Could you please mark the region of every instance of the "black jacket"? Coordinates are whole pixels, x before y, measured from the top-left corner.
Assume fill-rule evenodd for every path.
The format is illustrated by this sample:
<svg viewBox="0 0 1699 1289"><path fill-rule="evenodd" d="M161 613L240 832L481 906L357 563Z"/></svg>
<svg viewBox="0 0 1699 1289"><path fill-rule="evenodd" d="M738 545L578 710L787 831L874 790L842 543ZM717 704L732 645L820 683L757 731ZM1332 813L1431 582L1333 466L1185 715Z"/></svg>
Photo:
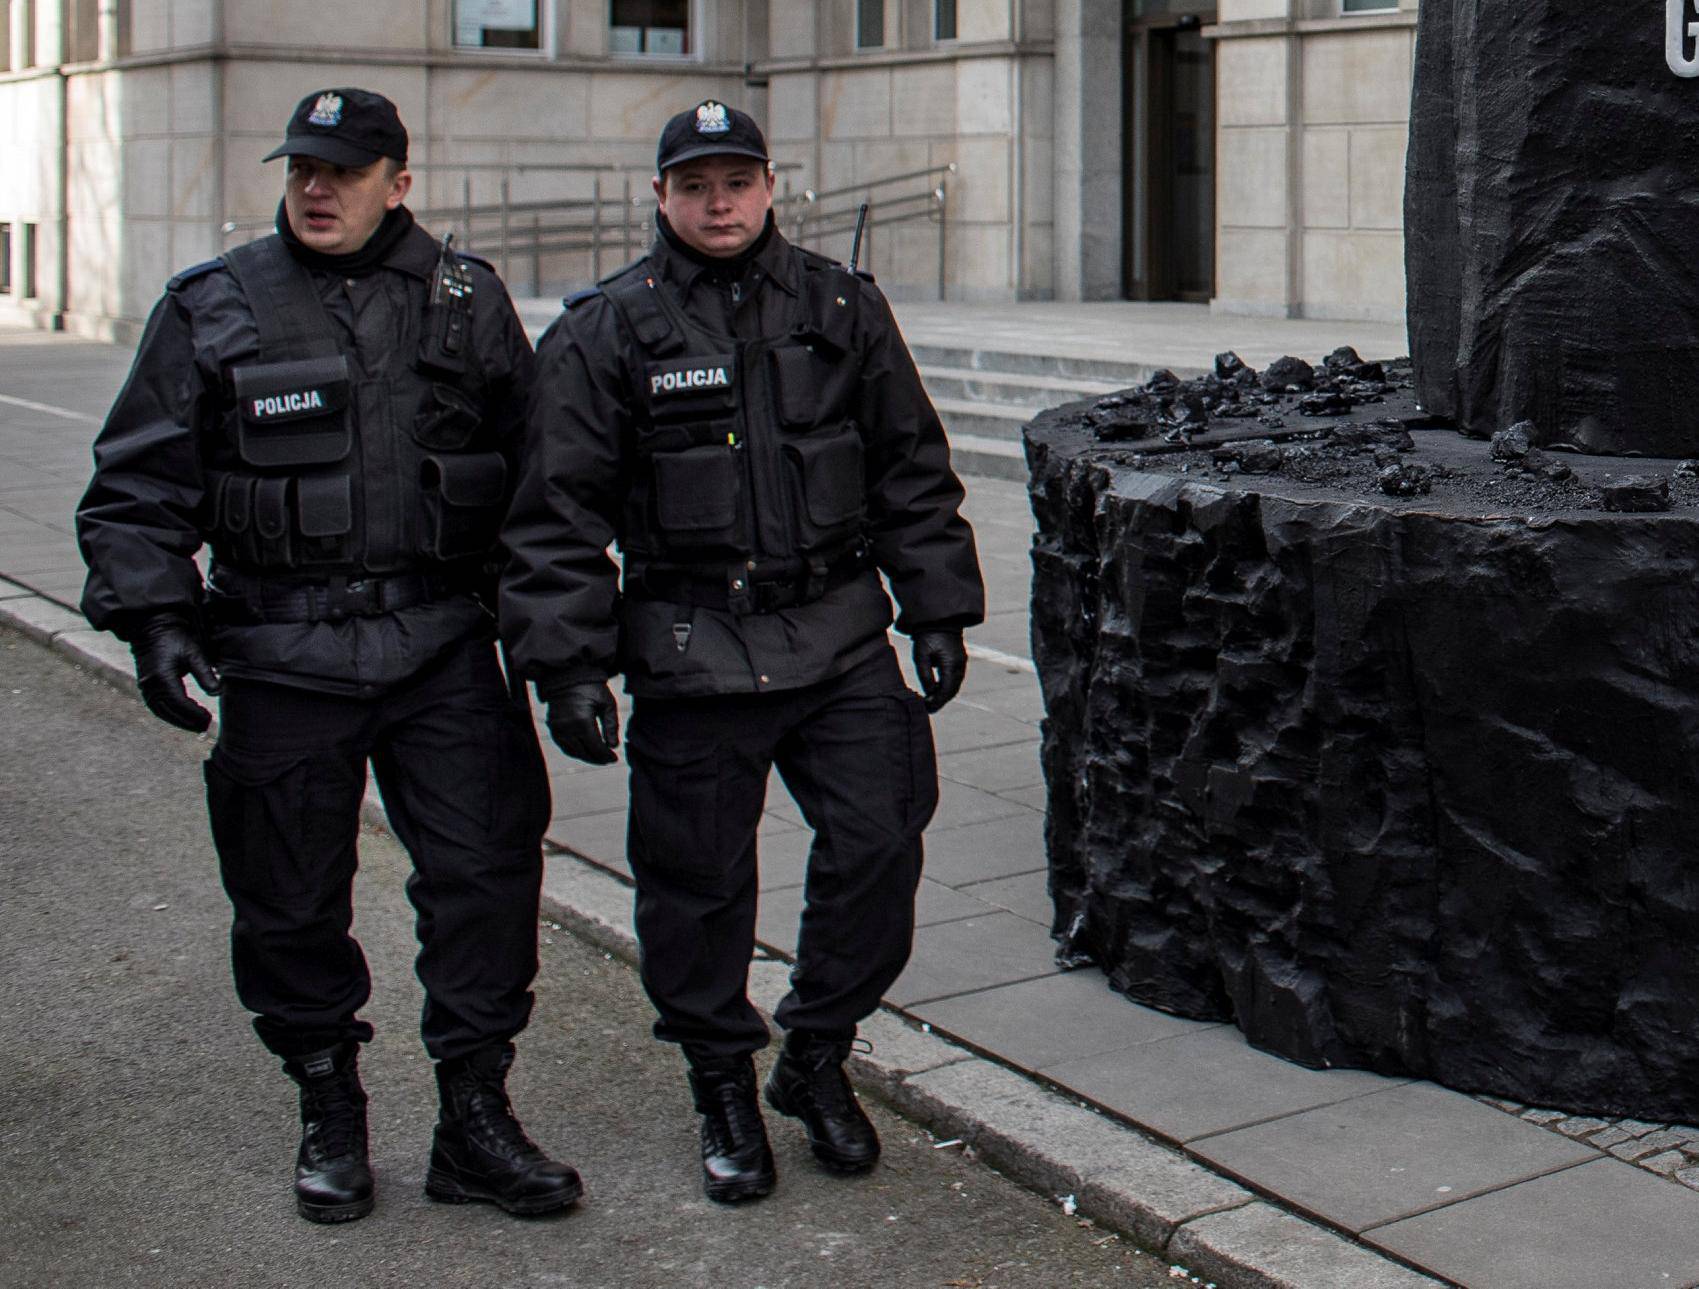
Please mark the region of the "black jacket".
<svg viewBox="0 0 1699 1289"><path fill-rule="evenodd" d="M621 671L634 694L674 697L772 691L808 685L842 673L884 647L893 609L880 573L896 598L899 631L962 628L983 620L984 596L973 535L959 511L964 489L950 467L948 443L883 295L874 285L789 244L774 230L754 255L735 267L705 261L660 235L646 259L571 302L541 340L520 480L503 538L511 556L500 598L502 630L521 674L538 681L599 680ZM756 377L775 345L811 337L810 295L821 280L843 295L854 327L818 352L834 365L820 377L860 435L865 513L860 532L870 559L864 573L834 582L818 599L766 612L746 612L633 582L634 568L667 561L667 542L654 529L654 461L642 441L656 437L650 398L662 369L689 365L683 358L656 366L652 333L639 341L616 299L622 286L651 279L709 344L718 339L741 373L742 397L765 400L736 426L751 482L746 546L725 551L728 585L747 557L761 568L795 566L797 533L777 522L773 511L786 451L794 458L811 430L786 422L781 391ZM626 564L625 594L609 546L617 544ZM701 487L722 476L704 470ZM700 513L719 509L708 497Z"/></svg>
<svg viewBox="0 0 1699 1289"><path fill-rule="evenodd" d="M216 499L210 487L230 461L231 372L260 358L260 342L251 307L235 277L219 260L174 278L149 320L131 371L94 445L95 474L76 514L79 543L89 570L81 605L91 624L126 638L146 616L169 610L207 627L216 661L224 673L330 692L369 694L406 680L458 642L494 631L490 611L467 593L447 593L391 612L326 621L231 622L206 611L208 597L197 553L212 536ZM441 378L417 369L420 329L438 247L424 231L415 227L376 269L356 278L316 269L309 274L356 381L364 384L350 466L354 472L392 471L403 495L421 487L396 467L398 436L414 434L423 401ZM533 363L530 346L500 279L479 261L466 260L473 279L472 338L484 440L506 456L512 480ZM389 571L434 575L444 568L425 551Z"/></svg>

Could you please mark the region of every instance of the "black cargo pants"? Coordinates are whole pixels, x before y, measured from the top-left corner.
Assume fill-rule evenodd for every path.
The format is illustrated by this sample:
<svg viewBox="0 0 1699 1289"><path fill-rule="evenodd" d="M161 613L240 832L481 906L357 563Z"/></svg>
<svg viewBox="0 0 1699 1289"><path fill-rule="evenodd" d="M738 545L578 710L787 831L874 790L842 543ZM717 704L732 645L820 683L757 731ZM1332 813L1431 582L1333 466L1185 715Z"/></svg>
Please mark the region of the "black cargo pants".
<svg viewBox="0 0 1699 1289"><path fill-rule="evenodd" d="M637 886L635 925L642 952L642 980L659 1014L656 1037L681 1043L693 1063L757 1051L769 1041L765 1023L747 998L747 975L754 945L758 880L756 838L770 770L775 764L814 832L792 987L775 1014L781 1027L850 1038L906 964L912 946L914 902L922 867L922 833L937 804L937 775L930 723L920 698L907 688L889 648L843 675L806 688L771 694L635 700L626 744L632 782L627 851Z"/></svg>
<svg viewBox="0 0 1699 1289"><path fill-rule="evenodd" d="M458 647L413 680L376 698L362 699L234 678L224 680L218 741L205 766L211 824L225 887L234 907L232 954L236 990L264 1044L280 1056L300 1055L348 1039L367 1041L373 1030L356 1016L370 995L370 977L362 949L350 934L359 814L370 759L392 828L414 862L407 885L421 945L416 968L426 994L421 1033L433 1059L451 1059L519 1033L529 1019L536 968L542 837L550 814L547 777L529 712L509 696L491 643L477 640Z"/></svg>

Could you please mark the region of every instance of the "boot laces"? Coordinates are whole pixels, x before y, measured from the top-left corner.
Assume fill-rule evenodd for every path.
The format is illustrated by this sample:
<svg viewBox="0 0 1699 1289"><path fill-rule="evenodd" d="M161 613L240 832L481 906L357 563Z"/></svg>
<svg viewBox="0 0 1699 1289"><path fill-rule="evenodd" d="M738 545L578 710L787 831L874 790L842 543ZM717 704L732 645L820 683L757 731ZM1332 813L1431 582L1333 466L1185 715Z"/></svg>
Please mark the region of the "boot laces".
<svg viewBox="0 0 1699 1289"><path fill-rule="evenodd" d="M851 1041L811 1043L797 1055L797 1062L803 1069L809 1094L820 1109L829 1112L844 1112L855 1104L855 1097L842 1066L852 1048Z"/></svg>
<svg viewBox="0 0 1699 1289"><path fill-rule="evenodd" d="M504 1089L480 1084L469 1091L465 1100L465 1112L468 1134L493 1152L511 1161L518 1162L541 1157L542 1151L527 1135L512 1112L510 1101Z"/></svg>
<svg viewBox="0 0 1699 1289"><path fill-rule="evenodd" d="M356 1152L363 1143L364 1131L363 1106L341 1073L306 1081L304 1088L308 1105L305 1134L310 1151L319 1159L328 1160L340 1158Z"/></svg>
<svg viewBox="0 0 1699 1289"><path fill-rule="evenodd" d="M736 1074L716 1079L707 1087L702 1110L713 1133L729 1151L764 1135L764 1129L755 1096L752 1070L747 1076Z"/></svg>

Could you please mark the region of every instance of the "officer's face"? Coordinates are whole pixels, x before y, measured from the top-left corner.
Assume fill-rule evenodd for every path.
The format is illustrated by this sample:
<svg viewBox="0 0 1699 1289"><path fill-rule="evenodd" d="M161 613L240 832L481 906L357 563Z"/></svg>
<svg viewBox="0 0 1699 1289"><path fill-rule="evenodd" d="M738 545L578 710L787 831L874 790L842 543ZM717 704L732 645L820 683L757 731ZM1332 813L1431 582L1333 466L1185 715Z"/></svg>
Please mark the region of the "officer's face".
<svg viewBox="0 0 1699 1289"><path fill-rule="evenodd" d="M753 243L761 232L772 203L774 177L765 164L752 158L718 155L677 164L653 182L660 210L679 237L693 249L713 257L734 257Z"/></svg>
<svg viewBox="0 0 1699 1289"><path fill-rule="evenodd" d="M349 254L364 246L389 210L401 204L410 188L411 174L385 158L359 169L345 168L309 156L290 156L286 176L285 205L289 223L297 238L311 250L331 255Z"/></svg>

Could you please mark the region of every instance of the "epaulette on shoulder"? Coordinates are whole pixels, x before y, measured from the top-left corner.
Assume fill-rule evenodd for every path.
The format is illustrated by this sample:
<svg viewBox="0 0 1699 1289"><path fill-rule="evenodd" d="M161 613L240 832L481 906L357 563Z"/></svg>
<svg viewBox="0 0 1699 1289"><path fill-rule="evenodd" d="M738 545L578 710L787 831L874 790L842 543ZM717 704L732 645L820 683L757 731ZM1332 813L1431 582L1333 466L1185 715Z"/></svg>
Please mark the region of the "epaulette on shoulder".
<svg viewBox="0 0 1699 1289"><path fill-rule="evenodd" d="M567 296L562 299L562 309L569 310L591 298L602 295L601 288L597 286L577 291Z"/></svg>
<svg viewBox="0 0 1699 1289"><path fill-rule="evenodd" d="M876 280L870 271L858 267L852 269L842 262L807 248L795 248L804 261L805 268L811 271L822 271L833 270L850 273L859 279L872 283Z"/></svg>
<svg viewBox="0 0 1699 1289"><path fill-rule="evenodd" d="M599 279L596 285L600 288L609 286L636 275L640 272L648 272L648 257L646 256L619 268Z"/></svg>
<svg viewBox="0 0 1699 1289"><path fill-rule="evenodd" d="M167 283L167 290L176 290L189 282L226 266L221 258L213 258L191 266L180 271Z"/></svg>
<svg viewBox="0 0 1699 1289"><path fill-rule="evenodd" d="M454 253L461 259L477 264L493 273L497 272L496 266L489 260L479 255L463 250L456 249Z"/></svg>

